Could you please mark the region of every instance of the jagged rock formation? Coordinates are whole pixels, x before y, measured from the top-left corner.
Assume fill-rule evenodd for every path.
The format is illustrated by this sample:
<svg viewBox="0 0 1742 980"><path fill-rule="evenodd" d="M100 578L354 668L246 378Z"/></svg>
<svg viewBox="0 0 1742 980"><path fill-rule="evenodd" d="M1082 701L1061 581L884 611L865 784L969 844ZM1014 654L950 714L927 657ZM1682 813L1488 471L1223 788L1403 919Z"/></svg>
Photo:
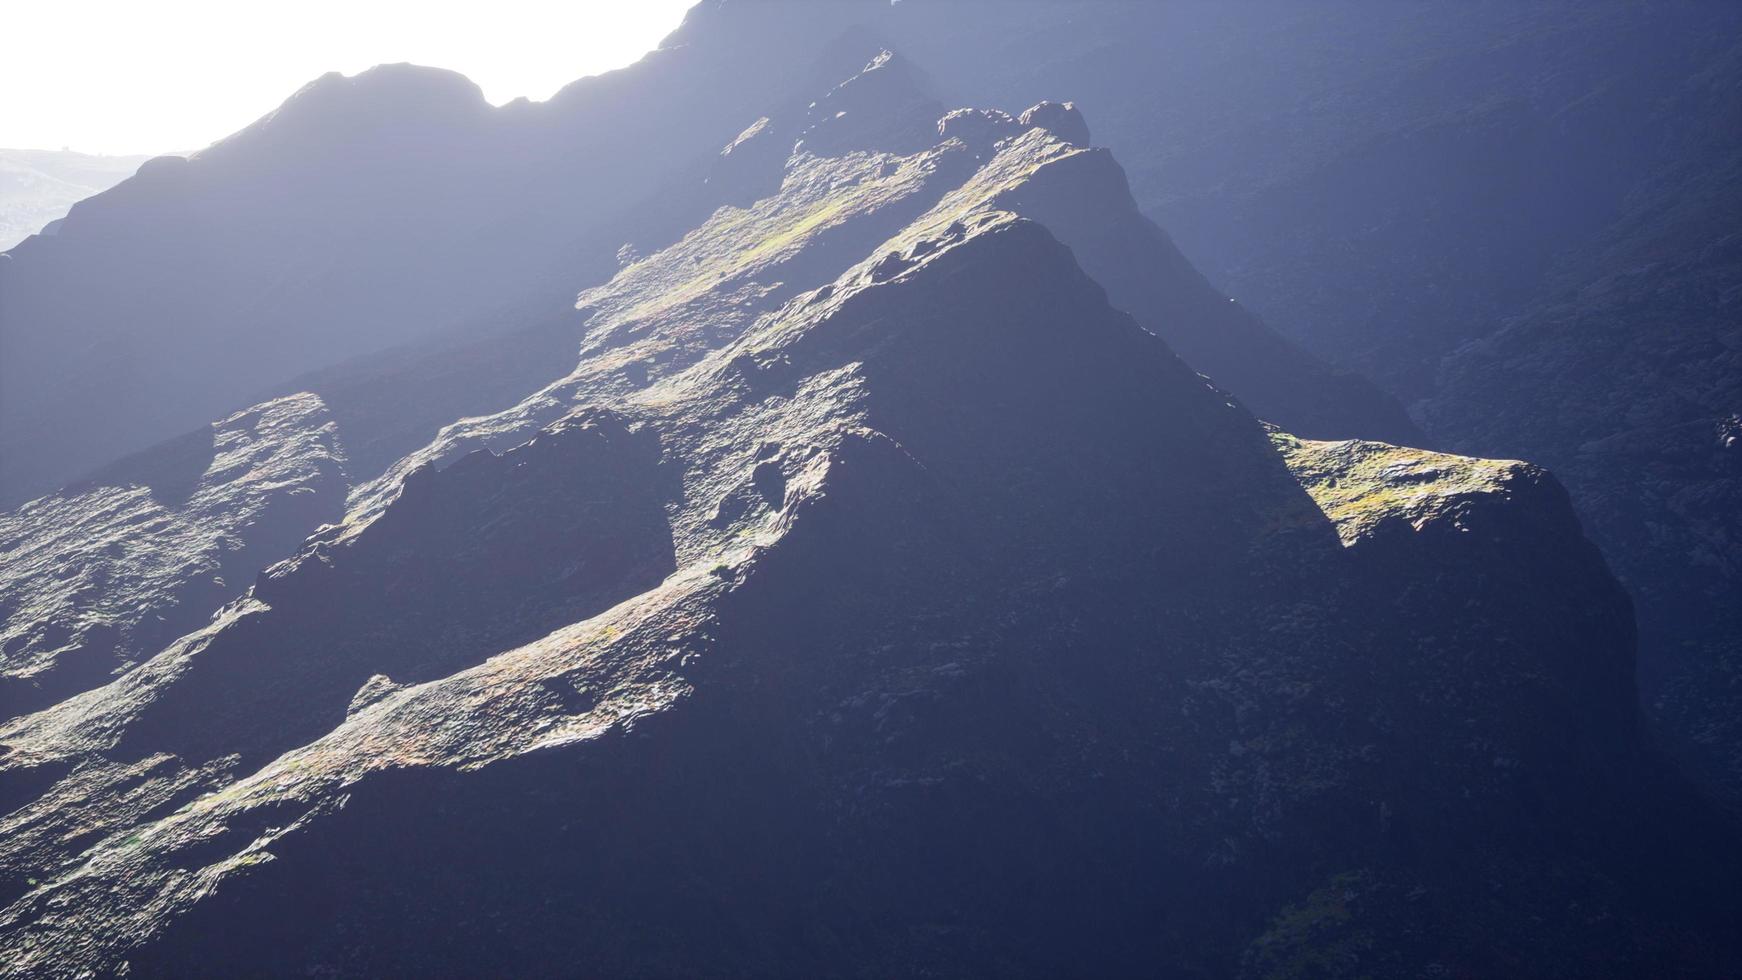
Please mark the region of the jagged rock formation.
<svg viewBox="0 0 1742 980"><path fill-rule="evenodd" d="M1297 954L1299 912L1349 875L1374 884L1355 928L1403 966L1548 964L1578 946L1609 962L1700 969L1718 955L1696 915L1630 897L1667 879L1703 897L1705 880L1667 843L1651 875L1616 855L1664 833L1627 802L1641 785L1676 793L1642 750L1633 711L1629 609L1551 480L1528 467L1273 434L1131 317L1047 228L1008 209L1100 194L1071 161L1099 156L1018 121L1015 136L978 149L955 138L912 154L792 155L774 197L731 207L581 298L589 320L577 370L504 412L461 422L352 495L349 512L202 628L105 686L0 727L10 811L0 827L8 969L33 972L218 970L819 973L853 962L872 972L1230 972ZM1447 940L1538 913L1570 892L1599 911L1480 949ZM1503 901L1467 902L1489 880L1508 890ZM1673 829L1693 841L1707 831L1690 815ZM1658 941L1660 922L1698 941Z"/></svg>
<svg viewBox="0 0 1742 980"><path fill-rule="evenodd" d="M1110 299L1164 339L1190 363L1241 398L1255 413L1302 434L1314 436L1363 436L1414 444L1421 436L1398 404L1360 377L1332 369L1270 330L1261 320L1213 288L1180 253L1166 233L1138 211L1120 167L1106 150L1072 145L1058 133L1086 134L1086 124L1075 110L1044 103L1024 113L1018 125L1039 130L1012 145L977 177L993 204L1040 220L1071 247L1081 263L1108 290Z"/></svg>
<svg viewBox="0 0 1742 980"><path fill-rule="evenodd" d="M1417 434L1398 406L1358 377L1331 371L1210 287L1158 228L1135 209L1121 169L1106 150L1064 142L1053 129L1082 134L1087 128L1073 108L1043 105L1024 115L1028 123L1005 117L995 128L961 127L955 120L994 115L958 109L926 124L935 143L917 151L853 149L835 158L810 152L805 138L817 115L810 107L756 119L731 145L709 179L723 189L764 188L766 197L721 208L671 247L629 265L610 283L582 293L580 306L589 326L579 345L587 355L573 373L508 413L481 413L447 428L439 439L395 464L394 471L454 455L463 446L507 447L576 402L672 373L732 337L797 291L824 285L871 247L935 206L958 216L1003 209L1041 221L1068 246L1118 305L1266 418L1312 436L1362 434L1408 441ZM855 114L828 115L835 140L863 148L894 131L905 146L914 125L893 123L891 112L914 106L906 75L888 78L890 60L881 55L856 77L864 104ZM649 336L645 327L658 314L685 318L690 327ZM370 434L347 431L347 444L372 441ZM382 379L370 376L366 390L378 398ZM862 93L888 91L888 102L874 103ZM425 389L429 385L401 383L388 390ZM340 406L346 399L319 388Z"/></svg>
<svg viewBox="0 0 1742 980"><path fill-rule="evenodd" d="M723 180L696 192L714 157L762 113L805 97L773 146L779 160L801 139L831 157L855 148L904 153L927 146L940 106L924 75L896 55L829 92L829 86L878 53L875 34L851 32L825 45L845 24L879 18L877 4L753 4L698 8L693 21L637 66L573 85L548 103L492 108L458 75L400 65L317 80L250 128L190 157L153 160L135 178L78 206L53 236L28 239L0 262L0 341L10 353L0 365L0 503L12 505L268 393L293 393L292 379L371 351L408 343L453 347L550 311L554 299L609 278L626 240L645 253L669 243L725 201L745 203L769 192ZM1323 412L1333 425L1314 435L1404 438L1407 424L1395 407L1370 390L1353 396L1362 428L1348 429L1349 406ZM1060 105L1023 125L1056 126L1065 141L1086 138L1087 130ZM590 142L603 136L635 153L598 153ZM1363 383L1345 378L1332 387L1355 390ZM1310 362L1296 351L1282 362Z"/></svg>
<svg viewBox="0 0 1742 980"><path fill-rule="evenodd" d="M280 559L323 522L341 516L346 484L334 426L319 399L307 394L256 406L154 451L115 464L84 483L0 517L0 700L9 716L36 709L105 682L204 622L218 605L246 590L259 570Z"/></svg>
<svg viewBox="0 0 1742 980"><path fill-rule="evenodd" d="M673 185L688 185L748 118L797 87L832 85L877 51L866 43L828 52L823 76L817 74L815 39L830 36L846 13L811 4L816 10L739 11L711 29L683 31L632 67L574 83L545 103L489 107L474 84L453 73L405 65L380 66L350 79L333 73L314 81L261 121L199 153L148 161L133 178L77 205L51 236L33 236L0 258L0 454L0 506L13 507L117 457L140 450L257 400L298 375L382 348L476 330L502 311L561 297L609 277L630 228L661 235ZM744 32L776 55L746 58Z"/></svg>
<svg viewBox="0 0 1742 980"><path fill-rule="evenodd" d="M873 150L906 154L932 144L935 130L932 123L944 109L911 64L885 49L866 65L864 70L843 82L808 107L807 118L794 150L825 157L839 157L855 150Z"/></svg>
<svg viewBox="0 0 1742 980"><path fill-rule="evenodd" d="M68 773L9 820L5 867L38 880L4 914L13 969L166 971L194 956L218 971L246 969L271 948L274 970L448 969L808 972L849 957L874 969L905 973L921 962L1027 972L1134 969L1208 929L1178 964L1218 970L1267 904L1237 898L1259 879L1281 900L1311 892L1318 869L1373 863L1389 874L1427 873L1392 851L1449 834L1502 860L1519 812L1605 837L1584 808L1637 778L1624 604L1557 493L1536 497L1457 479L1405 540L1346 548L1256 423L1122 314L1045 231L1006 213L937 210L822 288L798 296L689 368L612 400L611 415L565 414L520 448L414 472L390 503L324 533L216 622L108 687L6 727L13 774ZM1472 565L1538 555L1514 574L1562 582L1561 601L1461 576L1437 549L1462 545ZM1105 888L1121 898L1078 906L1021 898L1020 881L1048 896ZM751 939L798 914L809 938L769 947ZM1346 833L1325 832L1317 816L1378 806ZM142 782L168 801L140 813L118 789ZM1456 608L1458 631L1416 634L1409 624L1444 624ZM686 329L683 317L655 317L649 332ZM752 875L760 902L734 900ZM1435 492L1402 474L1415 499Z"/></svg>
<svg viewBox="0 0 1742 980"><path fill-rule="evenodd" d="M0 723L0 970L21 975L309 974L934 975L1720 974L1736 961L1733 828L1665 770L1637 723L1631 608L1554 479L1538 467L1341 438L1409 425L1377 391L1306 356L1207 284L1134 204L1122 172L1072 104L943 112L917 71L854 32L841 43L854 68L718 120L681 193L589 233L609 267L563 318L533 295L508 323L408 345L289 382L310 387L212 431L284 412L289 450L258 449L252 467L196 466L198 440L171 442L11 516L43 566L86 568L86 539L51 535L40 515L114 497L190 515L191 502L316 482L348 488L342 515L301 514L308 536L239 596L183 597L216 613L102 684ZM781 7L705 3L662 50L757 48Z"/></svg>

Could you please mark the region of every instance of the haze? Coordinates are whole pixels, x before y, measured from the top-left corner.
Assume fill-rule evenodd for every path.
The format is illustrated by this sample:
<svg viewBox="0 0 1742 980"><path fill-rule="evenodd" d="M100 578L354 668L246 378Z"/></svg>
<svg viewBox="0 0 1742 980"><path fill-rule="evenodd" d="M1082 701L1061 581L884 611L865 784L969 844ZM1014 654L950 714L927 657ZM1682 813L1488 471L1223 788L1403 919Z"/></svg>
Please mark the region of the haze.
<svg viewBox="0 0 1742 980"><path fill-rule="evenodd" d="M632 63L679 23L690 0L572 0L565 2L502 0L487 7L445 0L308 0L298 3L235 3L218 0L168 0L149 4L102 0L95 2L7 5L4 43L0 43L0 146L76 150L89 153L162 153L197 149L240 128L271 109L302 84L330 70L353 74L376 64L407 61L453 69L468 75L498 104L523 96L542 100L576 78Z"/></svg>

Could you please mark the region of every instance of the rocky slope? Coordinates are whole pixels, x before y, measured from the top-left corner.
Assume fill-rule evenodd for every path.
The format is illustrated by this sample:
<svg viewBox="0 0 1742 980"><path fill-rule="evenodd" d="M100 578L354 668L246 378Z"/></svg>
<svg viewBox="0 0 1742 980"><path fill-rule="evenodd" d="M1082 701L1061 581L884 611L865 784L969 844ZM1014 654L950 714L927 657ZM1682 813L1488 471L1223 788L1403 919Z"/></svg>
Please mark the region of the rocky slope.
<svg viewBox="0 0 1742 980"><path fill-rule="evenodd" d="M1099 135L1132 169L1138 202L1173 233L1213 282L1319 353L1363 372L1411 402L1432 388L1440 359L1534 297L1565 251L1582 245L1623 213L1628 194L1663 161L1663 141L1676 139L1682 88L1724 59L1742 19L1734 8L1698 2L1478 3L1449 7L1343 0L1306 7L1283 0L1228 5L1049 0L903 0L878 23L957 100L1014 108L1048 96L1095 105Z"/></svg>
<svg viewBox="0 0 1742 980"><path fill-rule="evenodd" d="M1673 116L1685 122L1672 159L1632 196L1622 217L1588 246L1564 259L1550 289L1491 336L1465 347L1444 363L1438 393L1425 405L1425 419L1461 447L1529 453L1562 471L1600 542L1638 602L1646 657L1642 679L1648 700L1678 751L1733 799L1742 799L1742 679L1742 346L1742 111L1742 45L1696 81L1675 101Z"/></svg>
<svg viewBox="0 0 1742 980"><path fill-rule="evenodd" d="M203 623L220 604L246 590L256 573L294 549L317 526L342 514L346 482L334 425L317 397L303 395L256 406L149 454L115 463L84 483L0 517L0 698L9 716L33 710L102 683L160 650L166 643Z"/></svg>
<svg viewBox="0 0 1742 980"><path fill-rule="evenodd" d="M1519 456L1548 464L1566 479L1582 513L1640 607L1646 704L1682 758L1733 799L1742 789L1736 656L1742 597L1735 569L1739 483L1726 446L1741 404L1735 328L1736 141L1742 11L1733 5L1687 2L1393 4L1354 0L1326 3L1159 4L907 0L883 11L878 24L956 98L1010 108L1061 95L1095 107L1097 135L1131 168L1136 200L1171 231L1210 279L1285 334L1339 366L1359 370L1412 406L1430 444L1473 454Z"/></svg>
<svg viewBox="0 0 1742 980"><path fill-rule="evenodd" d="M847 81L773 102L722 148L701 178L664 203L635 211L648 227L687 225L669 250L643 226L613 259L628 275L583 295L582 317L544 300L523 303L469 328L301 376L278 390L318 392L341 427L351 472L362 481L376 476L458 417L488 417L535 388L560 381L588 336L588 325L646 316L647 296L660 286L660 304L693 304L692 316L714 321L685 339L682 356L666 350L623 359L624 378L670 372L795 291L825 283L864 252L948 194L965 208L1006 208L1045 222L1141 324L1191 354L1189 360L1264 416L1308 435L1420 439L1398 406L1359 377L1334 371L1286 341L1207 284L1159 229L1136 210L1120 167L1106 150L1091 146L1087 124L1074 107L1042 102L1018 117L978 110L942 111L923 73L898 56L885 52L854 63Z"/></svg>
<svg viewBox="0 0 1742 980"><path fill-rule="evenodd" d="M1344 436L1412 436L1395 403L1307 355L1211 287L1136 206L1123 173L1072 105L949 110L926 74L861 31L805 49L807 66L849 57L852 68L739 107L688 178L592 227L565 280L586 288L565 316L538 286L492 313L280 384L279 397L14 511L2 542L30 564L5 586L19 672L66 685L0 720L0 971L23 976L241 974L967 975L1720 975L1735 967L1734 829L1660 762L1638 720L1632 608L1553 477L1533 464L1447 455ZM701 4L655 62L803 37L869 10L841 4L771 36L780 5Z"/></svg>
<svg viewBox="0 0 1742 980"><path fill-rule="evenodd" d="M1043 228L1004 212L965 212L936 208L821 289L801 293L686 369L560 416L518 447L412 471L387 502L323 533L215 621L109 686L6 726L7 769L47 790L9 815L5 860L17 898L1 919L12 970L170 972L194 960L217 972L416 969L639 973L974 972L1230 972L1273 915L1346 870L1437 883L1455 852L1513 883L1569 874L1580 896L1631 922L1643 910L1611 893L1633 870L1591 848L1642 831L1625 793L1649 774L1633 726L1627 605L1541 472L1445 459L1446 483L1285 439L1283 455L1260 425L1120 312ZM1331 470L1414 503L1338 539L1341 504L1316 504L1286 464L1292 456L1310 490ZM1473 952L1374 917L1387 956L1478 968L1541 955L1526 943ZM1559 920L1529 942L1588 943L1610 963L1659 952L1646 934ZM1528 892L1488 912L1461 909L1452 887L1425 907L1469 929L1536 907ZM1456 569L1468 563L1558 585L1530 594ZM647 334L685 333L686 319L654 313Z"/></svg>
<svg viewBox="0 0 1742 980"><path fill-rule="evenodd" d="M1224 306L1130 204L1117 170L1070 109L948 115L927 134L871 91L911 91L882 57L851 83L857 111L770 115L746 129L716 173L746 196L582 295L575 370L499 411L459 420L372 480L355 473L346 512L209 621L103 685L0 725L3 965L17 975L224 973L991 974L1316 975L1326 971L1579 973L1579 964L1697 973L1726 963L1727 863L1706 849L1723 829L1652 759L1635 720L1630 609L1555 482L1539 469L1362 443L1306 441L1266 426L1169 348L1292 350ZM108 490L75 488L31 507L69 506L96 492L164 495L170 445L106 477ZM302 411L321 439L382 432L307 395L256 411ZM389 390L433 369L414 351L399 372L372 361ZM238 493L234 470L208 465L199 485Z"/></svg>
<svg viewBox="0 0 1742 980"><path fill-rule="evenodd" d="M546 102L489 107L474 84L454 73L399 64L317 79L252 126L192 156L152 159L127 181L77 205L51 236L32 236L0 258L0 503L12 507L110 461L234 411L297 375L376 350L468 329L609 278L623 241L666 232L660 209L685 197L672 188L690 184L746 120L798 86L838 82L878 50L867 43L820 46L841 16L823 5L814 10L750 11L673 40L629 68L574 83ZM746 33L768 57L743 58Z"/></svg>
<svg viewBox="0 0 1742 980"><path fill-rule="evenodd" d="M550 377L549 348L576 335L558 323L559 299L608 278L624 258L669 244L723 203L748 205L780 186L781 163L798 143L811 155L837 159L857 149L906 154L935 144L942 107L924 75L899 59L854 77L879 50L868 33L829 33L866 12L849 4L804 15L777 3L697 9L688 26L633 68L575 85L550 103L490 109L464 78L409 66L384 66L353 78L324 76L247 130L189 158L154 160L134 179L78 207L53 237L32 238L0 263L0 445L0 502L13 504L256 398L316 389L341 416L372 389L355 387L349 401L323 389L358 376L346 359L378 348L417 347L429 362L470 358L513 372L500 389L507 399ZM1192 320L1207 342L1187 346L1199 364L1276 420L1315 435L1413 439L1414 431L1398 406L1355 376L1338 376L1217 295L1133 205L1118 167L1103 159L1095 185L1100 199L1046 201L1061 225L1069 209L1092 204L1107 220L1078 223L1072 245L1147 273L1105 277L1124 305L1146 307L1145 319ZM351 439L362 459L384 465L449 419L502 404L465 404L463 384L391 444ZM1173 309L1138 294L1158 273L1181 281ZM753 41L758 70L709 83ZM983 126L958 132L982 155L1001 134ZM382 426L406 426L408 416L358 406ZM634 153L600 154L585 144L604 135ZM493 350L504 340L533 347L525 357Z"/></svg>

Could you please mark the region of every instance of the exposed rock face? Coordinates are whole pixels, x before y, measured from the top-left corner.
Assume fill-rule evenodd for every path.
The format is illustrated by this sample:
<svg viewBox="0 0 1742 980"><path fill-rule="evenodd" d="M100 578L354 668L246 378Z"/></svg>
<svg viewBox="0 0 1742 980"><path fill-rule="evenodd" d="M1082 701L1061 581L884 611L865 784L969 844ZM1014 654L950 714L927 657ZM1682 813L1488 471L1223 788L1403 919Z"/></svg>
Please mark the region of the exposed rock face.
<svg viewBox="0 0 1742 980"><path fill-rule="evenodd" d="M1334 525L1358 567L1395 594L1398 608L1457 602L1460 575L1482 579L1483 598L1460 613L1449 603L1439 615L1453 634L1423 642L1441 655L1473 639L1485 614L1507 623L1505 639L1484 651L1491 659L1481 686L1482 705L1459 702L1453 692L1468 662L1447 663L1436 656L1404 666L1394 679L1449 695L1424 697L1417 710L1435 713L1423 731L1447 738L1463 712L1482 711L1564 737L1562 767L1601 765L1600 757L1626 757L1635 738L1637 706L1632 701L1631 618L1626 597L1609 574L1597 549L1583 537L1564 488L1541 468L1517 461L1481 460L1358 441L1314 442L1279 433L1272 436L1295 476ZM1613 642L1567 650L1569 657L1558 662L1515 659L1520 651L1549 649L1554 620L1530 615L1529 606L1544 595L1535 583L1546 580L1588 596L1593 635L1613 635ZM1566 554L1543 555L1535 549L1545 533L1561 541ZM1586 731L1588 711L1609 720ZM1520 698L1511 707L1492 703L1507 696Z"/></svg>
<svg viewBox="0 0 1742 980"><path fill-rule="evenodd" d="M970 146L979 147L989 147L999 140L1021 134L1022 127L1008 114L998 110L959 108L946 113L938 122L938 134L946 139L959 139Z"/></svg>
<svg viewBox="0 0 1742 980"><path fill-rule="evenodd" d="M1227 974L1270 917L1350 868L1402 889L1453 878L1422 907L1383 899L1364 929L1409 968L1445 961L1476 971L1592 947L1611 964L1671 954L1608 921L1647 922L1657 911L1626 897L1637 870L1606 851L1649 830L1624 801L1653 776L1632 724L1627 608L1557 492L1528 468L1275 437L1122 312L1040 225L951 193L819 288L799 293L691 356L697 306L734 294L704 265L698 293L675 296L657 268L680 268L742 214L621 272L592 302L596 336L566 390L600 408L541 393L478 432L550 416L520 448L407 470L213 623L107 687L2 728L8 776L44 789L7 817L0 858L18 898L0 917L12 970L168 972L195 959L220 973L245 969L268 947L283 972L409 970L808 973L850 960L877 972L1130 973L1154 966ZM1532 914L1543 900L1523 885L1558 874L1599 916L1479 949L1446 938ZM661 346L689 363L626 385L611 364ZM1463 903L1463 886L1490 879L1518 888L1496 903ZM1398 907L1421 908L1445 929L1421 935L1395 919ZM1376 518L1339 536L1346 496ZM1676 949L1670 969L1701 966L1701 950ZM1328 480L1367 487L1314 500ZM1512 564L1502 582L1471 573ZM796 927L801 941L759 940Z"/></svg>
<svg viewBox="0 0 1742 980"><path fill-rule="evenodd" d="M1260 319L1213 288L1180 253L1166 233L1137 210L1121 168L1106 150L1073 146L1038 126L1010 144L979 173L970 187L988 195L988 206L1007 208L1043 223L1073 249L1082 265L1108 290L1110 300L1170 344L1189 363L1241 399L1255 413L1300 434L1318 437L1360 436L1406 443L1420 442L1420 434L1397 403L1357 375L1336 371L1270 330Z"/></svg>
<svg viewBox="0 0 1742 980"><path fill-rule="evenodd" d="M316 80L258 123L191 157L154 160L132 179L79 204L51 237L28 238L0 262L0 483L0 506L11 508L112 460L219 417L302 374L383 348L438 338L538 297L560 298L610 277L626 223L646 229L661 197L689 181L748 120L814 77L817 39L831 37L857 16L844 4L781 12L735 11L719 29L680 34L631 68L576 82L546 102L490 107L473 84L454 73L401 64ZM601 138L633 152L601 152ZM827 85L848 73L830 64ZM748 57L741 29L757 38Z"/></svg>
<svg viewBox="0 0 1742 980"><path fill-rule="evenodd" d="M1550 480L1540 469L1521 462L1466 458L1363 441L1313 442L1279 432L1274 438L1296 476L1335 525L1344 544L1352 546L1389 531L1386 522L1403 522L1414 533L1433 523L1449 521L1454 527L1462 525L1461 511L1483 500L1510 497L1518 486L1537 486Z"/></svg>
<svg viewBox="0 0 1742 980"><path fill-rule="evenodd" d="M788 93L717 126L687 188L635 238L604 228L610 277L580 293L579 314L450 347L416 346L327 373L298 405L369 451L337 520L316 530L208 620L99 686L0 724L0 970L26 975L316 974L891 975L1194 975L1720 973L1735 959L1732 832L1656 762L1636 721L1631 609L1552 478L1537 467L1329 437L1408 427L1390 402L1303 354L1209 286L1134 205L1122 172L1065 104L1007 114L937 111L895 59L879 56L816 104ZM777 7L703 3L668 46L745 44L781 27ZM157 499L201 492L183 444L146 457Z"/></svg>
<svg viewBox="0 0 1742 980"><path fill-rule="evenodd" d="M1088 147L1090 140L1089 128L1081 113L1074 104L1069 102L1061 103L1043 101L1024 111L1019 118L1019 123L1024 127L1039 127L1047 130L1060 140L1079 146Z"/></svg>
<svg viewBox="0 0 1742 980"><path fill-rule="evenodd" d="M83 484L35 501L0 519L0 696L8 717L39 708L105 682L204 622L221 603L244 592L258 571L287 554L319 524L342 516L346 484L333 424L318 397L303 394L256 406L179 440L110 467Z"/></svg>
<svg viewBox="0 0 1742 980"><path fill-rule="evenodd" d="M591 413L568 418L502 458L479 452L439 474L424 471L409 479L393 507L377 519L325 532L297 557L264 573L245 599L226 607L205 630L192 634L106 687L8 726L19 737L7 762L17 782L74 771L41 799L8 818L19 844L0 858L10 892L67 864L87 845L89 828L132 819L136 801L185 803L185 794L317 737L392 688L444 676L657 584L672 565L670 534L664 523L658 443L607 416ZM91 764L95 752L116 765Z"/></svg>
<svg viewBox="0 0 1742 980"><path fill-rule="evenodd" d="M821 156L841 156L854 150L874 150L907 154L932 144L933 121L943 110L913 65L886 49L869 62L862 72L843 82L809 107L807 123L797 144L798 150Z"/></svg>

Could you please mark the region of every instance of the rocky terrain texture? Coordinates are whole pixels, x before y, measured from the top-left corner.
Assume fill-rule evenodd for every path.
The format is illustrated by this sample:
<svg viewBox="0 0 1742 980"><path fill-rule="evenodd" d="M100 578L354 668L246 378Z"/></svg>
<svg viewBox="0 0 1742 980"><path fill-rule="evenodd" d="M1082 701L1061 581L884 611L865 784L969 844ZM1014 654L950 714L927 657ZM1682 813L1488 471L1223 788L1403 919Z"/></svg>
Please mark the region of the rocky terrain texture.
<svg viewBox="0 0 1742 980"><path fill-rule="evenodd" d="M296 376L380 349L458 332L473 337L611 276L618 247L639 235L682 234L697 218L672 226L664 212L690 200L674 186L695 184L713 156L754 114L801 85L808 96L851 73L837 64L814 76L819 52L844 12L815 7L713 19L709 29L674 39L626 69L576 81L546 102L490 107L474 84L456 73L407 65L384 65L350 78L334 73L316 79L259 122L195 154L150 160L131 179L74 207L52 236L33 236L0 257L0 503L9 507L56 488L121 455L141 450L259 400ZM750 42L774 56L745 57Z"/></svg>
<svg viewBox="0 0 1742 980"><path fill-rule="evenodd" d="M1633 607L1556 478L1536 464L1407 448L1423 435L1378 388L1320 362L1210 285L1150 219L1074 104L963 110L855 6L706 3L642 66L572 89L563 118L618 118L617 96L728 78L725 52L803 50L745 69L766 91L706 94L723 117L654 146L709 145L692 160L660 159L640 198L599 196L599 220L552 227L539 273L360 358L279 364L242 409L207 390L216 423L120 460L13 511L4 524L7 699L0 726L0 973L19 976L316 974L1453 976L1724 975L1738 963L1735 824L1661 757L1639 713ZM409 105L445 105L448 77L404 70L325 84L333 101L270 118L243 135L291 151L348 119L365 138ZM326 276L292 269L294 304L354 314ZM311 186L280 173L260 183L291 202Z"/></svg>
<svg viewBox="0 0 1742 980"><path fill-rule="evenodd" d="M7 769L48 788L7 818L6 861L17 897L2 921L14 970L317 970L582 968L614 972L831 972L847 961L875 972L1133 970L1157 961L1219 973L1246 942L1256 963L1282 954L1263 923L1346 870L1437 883L1449 838L1513 881L1521 815L1544 835L1654 834L1624 801L1653 771L1636 743L1626 605L1553 483L1534 469L1346 444L1282 443L1115 309L1046 230L1007 213L930 213L823 288L799 295L681 373L551 421L517 447L412 471L388 502L324 531L213 622L112 684L6 726ZM1360 924L1390 956L1490 965L1538 955L1524 946L1472 955L1375 918ZM1411 501L1337 534L1344 506L1308 496L1325 480ZM1612 964L1645 951L1577 922L1563 924ZM1601 852L1531 840L1530 862L1601 861ZM1569 871L1598 894L1631 868ZM1451 896L1430 914L1485 928ZM1517 576L1512 583L1458 573L1459 559ZM1116 894L1062 911L1053 895ZM1412 461L1386 488L1385 453ZM1601 913L1633 920L1635 903L1616 898ZM1510 587L1547 577L1557 592Z"/></svg>
<svg viewBox="0 0 1742 980"><path fill-rule="evenodd" d="M143 156L97 155L60 151L0 148L0 251L6 250L65 216L73 204L109 188L130 176L147 158Z"/></svg>
<svg viewBox="0 0 1742 980"><path fill-rule="evenodd" d="M259 571L291 551L317 526L342 514L346 483L331 421L318 397L303 394L253 407L151 453L118 462L84 483L0 517L0 694L9 715L41 707L100 684L160 650L168 642L203 623L217 606L245 590Z"/></svg>

